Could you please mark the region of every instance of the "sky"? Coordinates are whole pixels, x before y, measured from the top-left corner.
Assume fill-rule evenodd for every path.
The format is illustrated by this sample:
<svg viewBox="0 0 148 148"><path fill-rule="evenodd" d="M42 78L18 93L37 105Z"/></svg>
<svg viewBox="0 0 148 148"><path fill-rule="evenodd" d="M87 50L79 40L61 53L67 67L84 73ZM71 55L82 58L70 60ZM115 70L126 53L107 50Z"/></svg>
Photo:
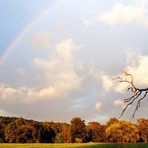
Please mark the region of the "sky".
<svg viewBox="0 0 148 148"><path fill-rule="evenodd" d="M20 0L6 0L0 2L0 21L1 19L0 29L0 115L7 116L15 116L42 121L52 121L69 122L73 117L78 116L87 121L97 121L103 123L113 117L119 117L124 107L122 100L129 95L125 91L127 86L118 84L112 80L125 69L133 75L136 85L143 88L148 86L148 56L148 44L147 40L148 30L148 0L133 0L129 1L125 0L75 0ZM136 118L144 117L148 118L147 98L141 103L141 107L136 114ZM121 117L124 119L129 119L135 106L135 104Z"/></svg>

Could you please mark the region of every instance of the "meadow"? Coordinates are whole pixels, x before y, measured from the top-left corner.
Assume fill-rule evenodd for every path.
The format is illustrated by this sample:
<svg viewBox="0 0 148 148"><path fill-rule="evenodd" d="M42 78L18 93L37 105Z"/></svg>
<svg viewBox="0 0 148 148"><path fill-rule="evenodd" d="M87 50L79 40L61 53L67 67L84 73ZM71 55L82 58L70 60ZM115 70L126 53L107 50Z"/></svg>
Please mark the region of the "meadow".
<svg viewBox="0 0 148 148"><path fill-rule="evenodd" d="M148 143L144 143L132 144L106 144L90 143L84 143L82 144L0 144L0 148L148 148Z"/></svg>

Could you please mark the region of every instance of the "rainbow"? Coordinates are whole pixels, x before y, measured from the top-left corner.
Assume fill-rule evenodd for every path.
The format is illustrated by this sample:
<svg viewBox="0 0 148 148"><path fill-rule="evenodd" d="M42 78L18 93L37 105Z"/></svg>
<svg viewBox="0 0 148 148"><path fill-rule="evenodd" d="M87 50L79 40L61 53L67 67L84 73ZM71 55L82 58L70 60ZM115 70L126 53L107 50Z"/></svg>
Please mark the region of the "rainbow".
<svg viewBox="0 0 148 148"><path fill-rule="evenodd" d="M57 2L55 3L53 4L55 5L50 6L45 10L38 15L35 19L28 24L27 25L16 37L10 45L10 46L7 47L9 48L6 48L4 53L3 54L0 58L0 66L3 65L3 64L7 59L12 51L25 36L26 35L31 31L33 27L45 18L49 13L51 9L51 7L53 8L57 6ZM61 0L59 0L58 3L58 5L60 1L61 3Z"/></svg>

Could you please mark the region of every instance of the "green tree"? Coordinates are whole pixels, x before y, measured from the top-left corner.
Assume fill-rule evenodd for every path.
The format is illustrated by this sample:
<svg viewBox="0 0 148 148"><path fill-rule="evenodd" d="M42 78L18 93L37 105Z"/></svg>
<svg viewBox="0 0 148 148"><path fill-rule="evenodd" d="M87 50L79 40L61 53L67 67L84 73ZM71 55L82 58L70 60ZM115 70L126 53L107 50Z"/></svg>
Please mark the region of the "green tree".
<svg viewBox="0 0 148 148"><path fill-rule="evenodd" d="M61 133L58 133L55 138L55 143L63 143L63 138Z"/></svg>

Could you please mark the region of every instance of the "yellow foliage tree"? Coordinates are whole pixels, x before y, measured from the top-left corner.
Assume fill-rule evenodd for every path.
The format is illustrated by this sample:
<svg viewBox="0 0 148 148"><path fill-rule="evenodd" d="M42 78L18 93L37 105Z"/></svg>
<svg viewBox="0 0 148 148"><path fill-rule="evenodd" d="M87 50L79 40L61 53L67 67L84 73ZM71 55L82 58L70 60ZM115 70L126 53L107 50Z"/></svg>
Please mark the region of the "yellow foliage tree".
<svg viewBox="0 0 148 148"><path fill-rule="evenodd" d="M144 142L148 142L148 119L140 118L142 119L139 119L137 120L139 132L140 137Z"/></svg>
<svg viewBox="0 0 148 148"><path fill-rule="evenodd" d="M119 121L114 123L107 127L105 133L106 131L106 135L109 142L125 143L136 143L137 140L138 142L139 138L139 133L138 129L135 125L128 121L120 120Z"/></svg>

